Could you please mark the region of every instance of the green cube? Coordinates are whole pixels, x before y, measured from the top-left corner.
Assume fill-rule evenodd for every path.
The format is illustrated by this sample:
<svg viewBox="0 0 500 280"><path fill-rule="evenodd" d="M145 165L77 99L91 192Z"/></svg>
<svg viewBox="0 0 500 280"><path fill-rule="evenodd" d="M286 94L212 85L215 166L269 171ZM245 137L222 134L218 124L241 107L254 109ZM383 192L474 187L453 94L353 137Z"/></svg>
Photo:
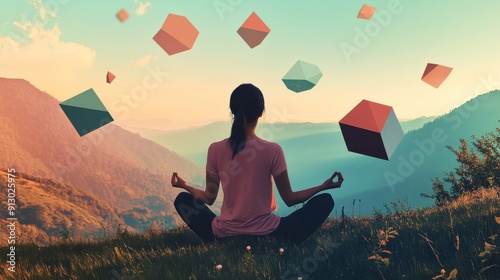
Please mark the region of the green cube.
<svg viewBox="0 0 500 280"><path fill-rule="evenodd" d="M93 89L91 88L59 104L62 109L80 136L83 136L113 121L113 119Z"/></svg>

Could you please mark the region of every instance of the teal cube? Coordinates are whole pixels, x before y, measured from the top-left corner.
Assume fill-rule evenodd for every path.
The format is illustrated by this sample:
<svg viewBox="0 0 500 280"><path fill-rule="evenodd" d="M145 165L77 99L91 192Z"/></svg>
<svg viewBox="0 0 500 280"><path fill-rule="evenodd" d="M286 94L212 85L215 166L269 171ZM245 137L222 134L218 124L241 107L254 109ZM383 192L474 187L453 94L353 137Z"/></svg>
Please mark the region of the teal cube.
<svg viewBox="0 0 500 280"><path fill-rule="evenodd" d="M298 93L312 89L319 81L323 75L318 66L304 61L298 60L287 73L282 80L288 89L297 93Z"/></svg>
<svg viewBox="0 0 500 280"><path fill-rule="evenodd" d="M83 136L113 121L114 120L101 101L93 89L91 88L59 104L65 114L80 136Z"/></svg>

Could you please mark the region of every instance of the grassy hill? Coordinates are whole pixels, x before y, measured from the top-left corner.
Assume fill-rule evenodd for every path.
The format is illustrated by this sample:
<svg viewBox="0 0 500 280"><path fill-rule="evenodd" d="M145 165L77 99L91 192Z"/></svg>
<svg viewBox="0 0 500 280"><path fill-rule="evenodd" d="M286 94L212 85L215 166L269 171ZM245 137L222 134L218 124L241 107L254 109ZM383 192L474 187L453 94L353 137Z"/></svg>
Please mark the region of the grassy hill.
<svg viewBox="0 0 500 280"><path fill-rule="evenodd" d="M17 246L16 253L19 259L15 276L6 270L0 271L1 279L296 279L300 277L304 279L430 279L440 274L443 268L446 272L446 278L455 268L459 279L498 279L500 268L494 266L482 272L483 267L493 264L478 255L485 249L485 241L489 241L488 237L500 230L500 224L495 223L495 216L500 216L500 188L485 189L462 197L444 208L409 209L403 204L390 210L391 214L362 218L331 219L310 238L300 245L276 242L269 238L237 238L207 245L202 244L194 234L182 227L167 231L153 227L144 234L136 235L125 234L104 240L79 241L75 240L44 247L26 244ZM3 247L0 251L0 255L6 256L7 248ZM379 261L368 259L374 259L380 255Z"/></svg>
<svg viewBox="0 0 500 280"><path fill-rule="evenodd" d="M16 214L18 221L20 238L22 242L35 242L39 244L48 244L53 237L61 236L61 231L65 230L67 235L88 238L92 236L103 236L104 228L111 229L116 228L120 223L124 224L123 220L119 215L117 210L104 201L93 195L79 190L70 185L61 183L48 179L39 178L22 174L16 174ZM8 238L8 231L0 231L0 245L6 246ZM0 170L0 186L7 186L7 172ZM1 209L7 210L7 198L3 194L0 203ZM7 211L2 211L1 216L4 221L7 217Z"/></svg>
<svg viewBox="0 0 500 280"><path fill-rule="evenodd" d="M95 196L110 207L119 211L124 223L139 230L143 229L152 222L173 221L176 217L173 201L179 190L171 187L169 183L172 172L176 171L192 184L204 183L204 169L174 152L134 133L125 130L113 124L109 124L84 136L80 137L60 107L58 100L35 87L25 80L0 78L0 141L0 168L14 168L22 173L54 181L64 185L70 185L81 192ZM65 211L53 212L60 219L69 219ZM37 209L45 208L41 199ZM220 206L220 199L215 206ZM5 215L2 211L0 218Z"/></svg>

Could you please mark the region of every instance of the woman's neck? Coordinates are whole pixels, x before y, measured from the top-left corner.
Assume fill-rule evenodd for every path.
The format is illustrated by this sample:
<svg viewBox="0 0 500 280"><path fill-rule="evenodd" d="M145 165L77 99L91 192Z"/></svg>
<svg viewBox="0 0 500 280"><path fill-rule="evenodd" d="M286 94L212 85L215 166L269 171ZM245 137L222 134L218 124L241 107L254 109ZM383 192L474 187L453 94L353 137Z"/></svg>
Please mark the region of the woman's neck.
<svg viewBox="0 0 500 280"><path fill-rule="evenodd" d="M256 125L258 123L254 123L256 124L251 125L248 126L246 132L246 137L247 139L256 138L257 136L255 132Z"/></svg>

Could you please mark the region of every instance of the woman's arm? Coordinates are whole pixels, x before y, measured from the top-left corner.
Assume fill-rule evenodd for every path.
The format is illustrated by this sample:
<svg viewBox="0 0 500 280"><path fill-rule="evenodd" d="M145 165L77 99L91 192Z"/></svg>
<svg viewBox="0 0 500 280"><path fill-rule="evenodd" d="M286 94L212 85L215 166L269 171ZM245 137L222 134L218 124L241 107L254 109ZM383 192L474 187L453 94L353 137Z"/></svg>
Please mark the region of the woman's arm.
<svg viewBox="0 0 500 280"><path fill-rule="evenodd" d="M342 173L338 172L334 172L332 176L320 185L307 189L299 191L294 192L291 187L288 175L287 170L285 170L279 175L274 178L277 188L282 198L286 205L290 207L297 204L301 203L307 200L319 192L325 190L337 188L340 188L343 181ZM338 181L334 182L335 177L338 177Z"/></svg>
<svg viewBox="0 0 500 280"><path fill-rule="evenodd" d="M173 172L172 176L171 181L172 186L175 187L184 189L190 193L193 197L202 202L206 204L211 205L215 202L219 189L220 179L218 175L206 172L206 186L205 190L198 189L193 187L186 183L183 179L178 176L177 172Z"/></svg>

